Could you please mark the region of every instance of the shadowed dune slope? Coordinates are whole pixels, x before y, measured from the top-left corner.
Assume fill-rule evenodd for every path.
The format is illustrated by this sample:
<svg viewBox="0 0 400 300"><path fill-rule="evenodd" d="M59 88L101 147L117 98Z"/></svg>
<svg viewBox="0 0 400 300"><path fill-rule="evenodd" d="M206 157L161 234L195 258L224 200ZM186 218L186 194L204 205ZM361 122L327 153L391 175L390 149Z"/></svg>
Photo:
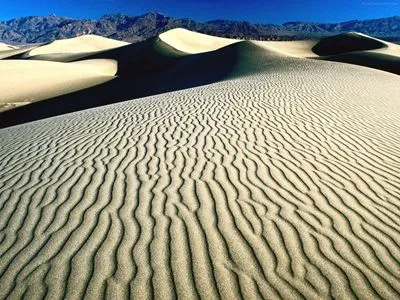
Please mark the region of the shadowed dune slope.
<svg viewBox="0 0 400 300"><path fill-rule="evenodd" d="M113 49L92 54L86 58L93 59L101 58L112 59L118 61L118 74L122 76L132 76L140 74L146 75L146 73L155 73L168 67L175 64L182 57L190 55L181 51L180 51L161 41L159 37L154 37L144 41Z"/></svg>
<svg viewBox="0 0 400 300"><path fill-rule="evenodd" d="M344 53L354 51L361 51L377 49L388 47L384 42L374 38L354 32L350 32L334 36L323 38L315 45L312 49L315 53L321 56L332 55Z"/></svg>
<svg viewBox="0 0 400 300"><path fill-rule="evenodd" d="M290 57L264 49L251 42L239 42L211 52L189 55L173 48L159 39L155 38L144 42L127 46L90 56L91 59L102 58L112 59L118 62L118 77L114 80L101 85L44 101L38 102L24 107L20 107L0 114L0 127L4 127L75 111L116 102L207 84L240 76L255 74L261 72L270 72L279 71L283 63L287 66L290 60L295 63L306 64L310 62Z"/></svg>
<svg viewBox="0 0 400 300"><path fill-rule="evenodd" d="M397 74L400 74L400 47L397 45L379 40L360 33L347 33L321 39L312 49L316 54L320 55L319 59L354 64L377 69Z"/></svg>
<svg viewBox="0 0 400 300"><path fill-rule="evenodd" d="M71 63L63 63L43 61L3 60L0 61L0 73L5 75L0 82L0 110L9 109L16 105L25 104L69 93L103 83L114 78L117 71L117 65L115 61L104 59L90 60Z"/></svg>
<svg viewBox="0 0 400 300"><path fill-rule="evenodd" d="M400 103L393 96L399 93L400 76L347 64L274 56L267 54L264 59L248 62L256 72L250 73L240 62L226 74L230 79L208 85L81 111L0 130L0 298L67 299L177 299L400 299L400 168L398 146L400 142ZM218 51L232 51L239 60L249 59L260 49L249 43L238 43ZM176 68L190 67L191 58Z"/></svg>
<svg viewBox="0 0 400 300"><path fill-rule="evenodd" d="M400 56L396 56L377 52L362 51L360 52L353 52L334 55L322 57L321 59L326 60L347 63L359 65L363 66L377 69L389 72L400 75Z"/></svg>
<svg viewBox="0 0 400 300"><path fill-rule="evenodd" d="M315 63L304 59L305 57L356 64L399 74L399 55L400 47L357 33L350 33L315 41L273 42L253 42L222 39L180 29L175 29L148 40L111 49L105 48L117 45L115 41L92 36L86 36L52 43L30 51L40 58L43 53L49 59L68 61L78 61L92 59L112 59L118 62L118 78L110 82L85 89L30 106L16 108L0 115L0 128L93 107L156 94L208 84L236 77L260 72L279 71L282 64L298 63L302 59L301 64ZM324 53L330 52L339 54L319 57L311 51L318 47ZM67 44L65 52L71 47L70 54L54 53ZM365 49L377 47L383 46L374 50L343 52L358 49ZM191 54L177 49L200 53ZM228 42L227 46L218 48Z"/></svg>

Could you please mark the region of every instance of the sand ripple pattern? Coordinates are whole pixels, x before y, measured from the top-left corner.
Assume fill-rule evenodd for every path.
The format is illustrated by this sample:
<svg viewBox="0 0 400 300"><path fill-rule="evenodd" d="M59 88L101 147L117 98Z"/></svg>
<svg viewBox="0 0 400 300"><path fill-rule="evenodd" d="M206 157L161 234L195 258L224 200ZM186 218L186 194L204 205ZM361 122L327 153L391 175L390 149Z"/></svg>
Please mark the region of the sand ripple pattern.
<svg viewBox="0 0 400 300"><path fill-rule="evenodd" d="M278 72L260 74L181 91L116 104L0 130L0 299L55 299L117 299L242 299L400 299L400 104L393 95L399 94L400 78L392 74L334 63L308 61L283 68Z"/></svg>

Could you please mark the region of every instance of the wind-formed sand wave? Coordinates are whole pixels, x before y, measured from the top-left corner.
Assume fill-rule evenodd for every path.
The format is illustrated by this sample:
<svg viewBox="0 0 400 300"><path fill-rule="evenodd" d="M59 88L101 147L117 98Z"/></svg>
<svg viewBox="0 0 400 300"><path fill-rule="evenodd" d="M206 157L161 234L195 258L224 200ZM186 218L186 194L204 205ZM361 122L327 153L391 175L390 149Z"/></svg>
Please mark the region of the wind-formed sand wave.
<svg viewBox="0 0 400 300"><path fill-rule="evenodd" d="M125 102L64 115L0 130L0 298L120 298L143 299L157 298L252 299L328 299L398 299L400 295L400 164L398 146L400 142L400 103L393 97L398 91L400 78L393 74L349 65L274 56L266 72L242 73L240 77L200 87Z"/></svg>

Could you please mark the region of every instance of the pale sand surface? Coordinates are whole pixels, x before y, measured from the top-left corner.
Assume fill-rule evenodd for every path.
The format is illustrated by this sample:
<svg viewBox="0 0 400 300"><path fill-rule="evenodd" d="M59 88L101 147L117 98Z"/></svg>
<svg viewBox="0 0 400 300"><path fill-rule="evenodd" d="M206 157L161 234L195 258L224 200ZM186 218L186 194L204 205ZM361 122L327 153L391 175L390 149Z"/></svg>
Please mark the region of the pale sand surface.
<svg viewBox="0 0 400 300"><path fill-rule="evenodd" d="M380 39L374 38L364 34L360 33L355 33L366 38L369 38L380 42L384 44L386 46L385 47L372 50L368 50L368 52L384 53L385 54L391 55L400 56L400 45L385 41Z"/></svg>
<svg viewBox="0 0 400 300"><path fill-rule="evenodd" d="M320 55L319 59L345 63L349 63L382 70L400 75L400 46L356 32L348 33L322 39L311 49L316 53Z"/></svg>
<svg viewBox="0 0 400 300"><path fill-rule="evenodd" d="M399 95L400 77L390 73L353 65L291 57L244 41L199 58L198 64L235 54L235 65L222 82L77 112L0 130L0 298L99 299L174 299L240 299L399 299L400 295L400 122L400 103L394 95ZM174 76L186 68L197 70L191 58L174 69Z"/></svg>
<svg viewBox="0 0 400 300"><path fill-rule="evenodd" d="M5 48L0 49L0 59L8 58L13 56L22 54L32 49L38 47L36 46L28 46L24 47L18 48L14 47L10 48L3 47Z"/></svg>
<svg viewBox="0 0 400 300"><path fill-rule="evenodd" d="M255 41L253 42L262 47L296 57L311 58L320 57L311 49L317 44L319 40L303 40L299 41ZM400 56L400 45L392 43L368 36L364 34L356 32L352 32L348 34L353 34L368 39L377 41L382 43L384 47L380 47L375 49L364 51L367 52L388 54L386 55Z"/></svg>
<svg viewBox="0 0 400 300"><path fill-rule="evenodd" d="M271 50L295 57L300 57L307 58L318 57L318 55L311 50L319 40L305 40L303 41L253 41L258 45L269 50Z"/></svg>
<svg viewBox="0 0 400 300"><path fill-rule="evenodd" d="M57 40L46 45L41 46L36 48L28 52L26 56L32 56L48 54L67 53L75 53L92 52L111 49L123 46L130 44L129 43L106 38L104 37L93 35L85 35L77 37L68 39Z"/></svg>
<svg viewBox="0 0 400 300"><path fill-rule="evenodd" d="M93 54L129 45L130 43L125 42L94 35L85 35L68 39L57 40L47 44L34 47L28 51L25 51L21 56L22 59L56 61L61 62L68 62L84 58Z"/></svg>
<svg viewBox="0 0 400 300"><path fill-rule="evenodd" d="M0 42L0 51L2 51L16 49L16 47L9 45L5 43Z"/></svg>
<svg viewBox="0 0 400 300"><path fill-rule="evenodd" d="M200 53L217 50L217 49L239 42L240 40L217 37L195 32L180 28L177 28L166 32L159 35L160 39L174 48L180 51L193 54Z"/></svg>
<svg viewBox="0 0 400 300"><path fill-rule="evenodd" d="M65 63L42 61L8 60L0 60L0 74L4 74L0 83L0 111L11 108L22 104L26 104L79 90L99 84L114 79L117 71L117 64L115 60L100 59L95 60L89 60L71 63Z"/></svg>

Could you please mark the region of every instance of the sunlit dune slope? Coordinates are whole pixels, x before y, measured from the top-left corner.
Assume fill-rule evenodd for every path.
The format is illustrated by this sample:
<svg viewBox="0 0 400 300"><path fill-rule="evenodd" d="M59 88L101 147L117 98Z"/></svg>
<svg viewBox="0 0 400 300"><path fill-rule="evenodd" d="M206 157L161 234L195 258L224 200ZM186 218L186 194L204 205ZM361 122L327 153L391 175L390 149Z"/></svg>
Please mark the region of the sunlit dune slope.
<svg viewBox="0 0 400 300"><path fill-rule="evenodd" d="M158 37L164 42L176 49L183 52L194 54L216 50L223 47L230 45L239 41L239 40L217 37L195 32L180 28L170 30L162 34Z"/></svg>
<svg viewBox="0 0 400 300"><path fill-rule="evenodd" d="M41 61L9 60L4 60L0 61L0 74L7 74L0 81L0 110L8 109L15 106L29 103L49 98L79 90L99 84L113 79L117 71L117 65L115 61L103 59L101 60L92 60L73 63L64 63Z"/></svg>
<svg viewBox="0 0 400 300"><path fill-rule="evenodd" d="M130 43L106 38L94 35L84 35L77 37L68 39L58 40L52 42L35 48L23 54L22 58L29 59L60 61L69 61L82 58L92 53L111 49L127 45Z"/></svg>

